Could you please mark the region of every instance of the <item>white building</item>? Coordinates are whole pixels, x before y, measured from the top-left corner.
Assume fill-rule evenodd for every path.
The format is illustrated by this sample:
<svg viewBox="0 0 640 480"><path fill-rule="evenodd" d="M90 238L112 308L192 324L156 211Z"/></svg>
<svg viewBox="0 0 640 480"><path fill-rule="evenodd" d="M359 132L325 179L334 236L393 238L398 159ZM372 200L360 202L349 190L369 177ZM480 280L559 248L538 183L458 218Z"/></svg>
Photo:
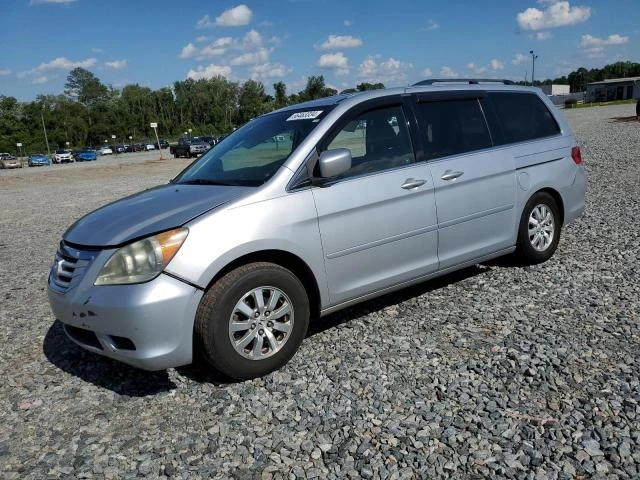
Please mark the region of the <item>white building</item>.
<svg viewBox="0 0 640 480"><path fill-rule="evenodd" d="M543 85L539 88L548 96L561 95L566 95L570 93L570 85L555 84L550 85Z"/></svg>

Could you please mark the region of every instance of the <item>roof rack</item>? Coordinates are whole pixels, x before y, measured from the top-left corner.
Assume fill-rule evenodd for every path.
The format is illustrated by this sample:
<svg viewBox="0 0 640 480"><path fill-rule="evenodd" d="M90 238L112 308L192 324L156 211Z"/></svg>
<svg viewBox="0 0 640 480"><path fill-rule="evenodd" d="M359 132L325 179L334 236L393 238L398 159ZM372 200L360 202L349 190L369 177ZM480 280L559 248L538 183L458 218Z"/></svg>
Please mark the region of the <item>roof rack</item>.
<svg viewBox="0 0 640 480"><path fill-rule="evenodd" d="M432 85L438 83L464 83L468 84L491 83L501 83L505 85L516 85L513 81L506 79L427 79L416 83L412 86L423 86Z"/></svg>

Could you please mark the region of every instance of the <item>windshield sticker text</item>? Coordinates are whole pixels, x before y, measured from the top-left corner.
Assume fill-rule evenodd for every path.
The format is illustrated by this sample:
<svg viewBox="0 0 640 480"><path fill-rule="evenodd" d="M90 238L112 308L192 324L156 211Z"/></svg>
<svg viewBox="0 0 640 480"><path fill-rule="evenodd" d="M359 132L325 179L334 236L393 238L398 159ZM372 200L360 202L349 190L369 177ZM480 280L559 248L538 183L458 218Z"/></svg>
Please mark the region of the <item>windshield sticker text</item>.
<svg viewBox="0 0 640 480"><path fill-rule="evenodd" d="M286 121L303 120L314 119L318 117L323 111L307 111L303 112L298 112L293 114L289 117L288 117Z"/></svg>

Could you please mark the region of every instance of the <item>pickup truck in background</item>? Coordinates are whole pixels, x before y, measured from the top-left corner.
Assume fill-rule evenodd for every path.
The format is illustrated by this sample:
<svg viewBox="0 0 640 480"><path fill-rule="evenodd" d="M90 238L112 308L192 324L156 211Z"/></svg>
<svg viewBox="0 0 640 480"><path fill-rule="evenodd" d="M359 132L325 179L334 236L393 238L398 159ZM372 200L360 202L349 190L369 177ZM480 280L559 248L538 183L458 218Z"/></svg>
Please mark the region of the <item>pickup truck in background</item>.
<svg viewBox="0 0 640 480"><path fill-rule="evenodd" d="M185 137L180 137L177 145L170 146L170 153L173 154L174 158L185 157L189 158L197 156L207 151L211 146L198 137L193 137L189 138Z"/></svg>

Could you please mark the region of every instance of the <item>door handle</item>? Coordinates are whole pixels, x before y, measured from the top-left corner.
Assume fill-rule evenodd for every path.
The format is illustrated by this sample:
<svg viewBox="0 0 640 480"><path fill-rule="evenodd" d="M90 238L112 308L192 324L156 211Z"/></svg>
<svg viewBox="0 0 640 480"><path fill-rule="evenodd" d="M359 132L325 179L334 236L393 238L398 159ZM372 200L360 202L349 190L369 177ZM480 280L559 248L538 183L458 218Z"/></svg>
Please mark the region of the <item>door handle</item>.
<svg viewBox="0 0 640 480"><path fill-rule="evenodd" d="M401 188L408 190L410 190L421 186L425 184L426 180L410 178L409 178L405 180L405 181L401 186Z"/></svg>
<svg viewBox="0 0 640 480"><path fill-rule="evenodd" d="M454 180L463 175L465 173L461 171L453 171L449 169L445 171L441 177L441 179L447 181Z"/></svg>

